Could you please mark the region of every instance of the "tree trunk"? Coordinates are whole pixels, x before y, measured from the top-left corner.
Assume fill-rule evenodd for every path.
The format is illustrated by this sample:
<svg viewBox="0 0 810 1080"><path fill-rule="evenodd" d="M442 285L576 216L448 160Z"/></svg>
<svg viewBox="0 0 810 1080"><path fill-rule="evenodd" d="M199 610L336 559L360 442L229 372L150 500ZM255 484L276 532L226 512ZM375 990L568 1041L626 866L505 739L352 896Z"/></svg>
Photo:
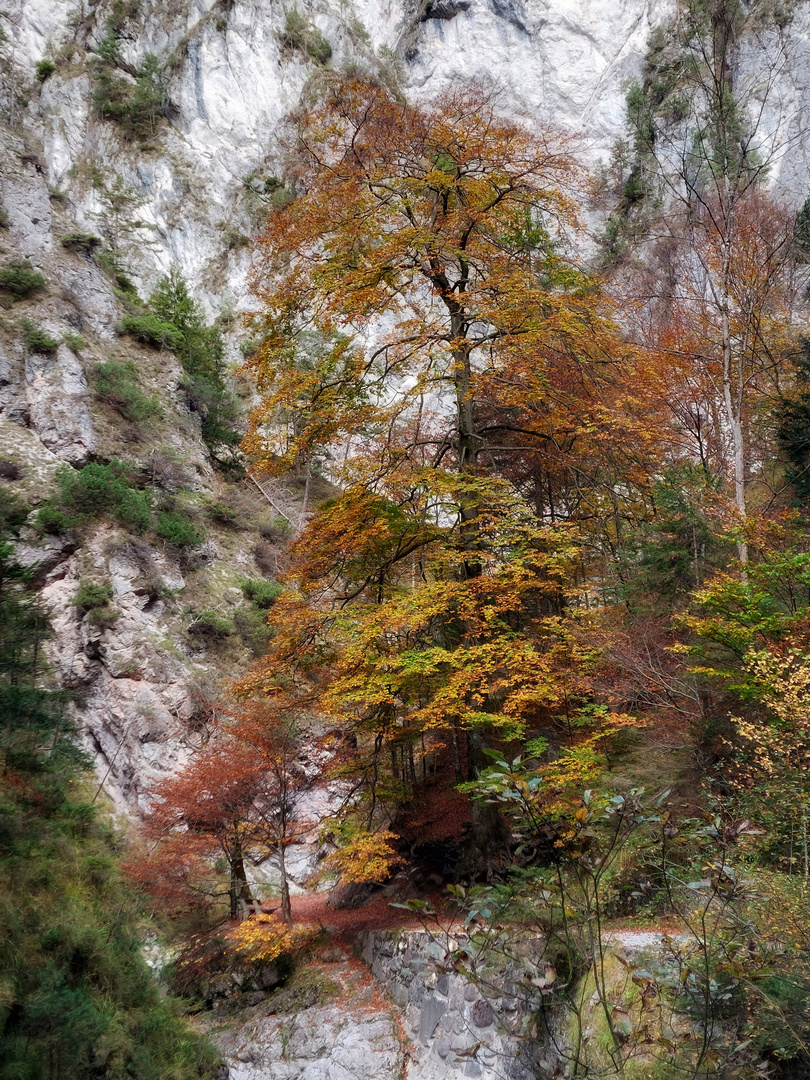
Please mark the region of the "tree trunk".
<svg viewBox="0 0 810 1080"><path fill-rule="evenodd" d="M244 858L240 840L236 838L234 842L231 853L230 862L230 887L229 891L230 907L230 917L235 920L239 914L240 901L246 904L252 904L253 900L247 880L244 864Z"/></svg>
<svg viewBox="0 0 810 1080"><path fill-rule="evenodd" d="M292 918L289 882L286 867L284 844L283 838L279 838L277 845L278 858L280 875L280 885L282 914L285 924L289 926L292 925Z"/></svg>

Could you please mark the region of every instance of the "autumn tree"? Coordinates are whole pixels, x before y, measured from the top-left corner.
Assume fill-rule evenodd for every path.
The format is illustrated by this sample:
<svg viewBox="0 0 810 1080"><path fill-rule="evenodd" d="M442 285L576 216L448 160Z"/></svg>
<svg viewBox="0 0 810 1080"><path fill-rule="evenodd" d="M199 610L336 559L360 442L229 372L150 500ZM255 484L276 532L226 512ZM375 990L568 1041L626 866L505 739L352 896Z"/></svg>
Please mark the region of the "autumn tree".
<svg viewBox="0 0 810 1080"><path fill-rule="evenodd" d="M185 894L216 895L218 890L206 883L217 860L224 858L228 869L229 916L234 919L254 902L246 871L246 860L262 859L271 853L279 868L281 904L284 922L292 923L289 882L284 850L311 826L298 813L301 794L307 781L299 761L300 746L295 727L288 718L274 715L259 702L246 702L180 772L158 783L152 790L153 805L146 822L147 834L156 845L134 876L158 899L180 901Z"/></svg>
<svg viewBox="0 0 810 1080"><path fill-rule="evenodd" d="M167 868L185 862L190 856L199 855L212 861L222 857L227 862L229 911L231 918L236 918L242 905L253 903L244 862L250 847L259 841L253 807L263 788L263 775L261 766L247 748L230 739L217 739L194 756L185 769L159 783L152 789L153 805L146 822L147 832L169 852L166 869L160 870L160 859L150 859L156 870L152 891L162 893L167 883Z"/></svg>
<svg viewBox="0 0 810 1080"><path fill-rule="evenodd" d="M679 11L671 27L653 38L644 79L631 87L627 105L635 144L634 199L623 207L628 221L656 197L666 208L645 255L644 267L630 289L648 296L642 335L661 349L668 368L665 385L672 418L672 446L678 457L685 453L728 481L738 522L749 514L749 485L773 453L762 416L779 396L790 369L791 322L801 296L795 274L794 213L767 194L764 182L771 166L790 147L792 115L779 98L778 78L789 62L784 37L761 30L761 13L734 0L690 0ZM768 62L742 74L741 49L753 35ZM739 539L738 554L743 565L747 557L744 539Z"/></svg>
<svg viewBox="0 0 810 1080"><path fill-rule="evenodd" d="M516 738L539 717L555 717L570 734L581 730L572 720L591 691L592 653L581 645L566 618L582 553L563 502L548 515L547 484L532 493L525 469L510 475L503 462L558 446L563 473L572 457L605 457L601 444L616 446L621 383L633 369L637 354L618 338L598 289L566 256L576 222L577 167L569 145L555 133L502 119L493 93L473 84L422 108L396 102L376 83L334 78L320 106L299 117L289 166L299 198L273 215L259 243L263 258L253 286L262 307L253 320L262 341L248 362L262 397L245 444L261 467L278 472L330 449L329 474L344 490L321 508L291 551L292 568L273 620L279 629L267 657L242 684L242 691L314 706L344 723L352 717L367 749L354 764L365 783L367 822L418 787L429 745L450 747L458 780L472 771L485 731ZM633 442L637 416L627 409L624 447ZM576 478L582 491L590 485L584 467ZM600 516L593 499L582 517Z"/></svg>
<svg viewBox="0 0 810 1080"><path fill-rule="evenodd" d="M300 737L294 718L287 714L277 714L260 700L252 700L230 714L233 721L231 735L249 756L260 773L261 781L251 800L251 818L260 843L273 853L278 867L282 916L286 925L292 923L289 875L287 870L286 848L296 842L312 827L312 823L302 814L301 799L307 784L307 777L300 761Z"/></svg>

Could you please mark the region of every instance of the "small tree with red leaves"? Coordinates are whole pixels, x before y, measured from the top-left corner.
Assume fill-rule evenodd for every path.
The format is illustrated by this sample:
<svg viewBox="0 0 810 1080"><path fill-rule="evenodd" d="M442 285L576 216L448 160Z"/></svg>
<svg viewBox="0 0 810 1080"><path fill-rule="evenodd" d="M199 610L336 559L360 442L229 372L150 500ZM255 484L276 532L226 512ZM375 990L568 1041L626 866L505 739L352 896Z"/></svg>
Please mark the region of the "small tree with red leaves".
<svg viewBox="0 0 810 1080"><path fill-rule="evenodd" d="M173 906L212 898L222 893L211 880L211 868L223 857L228 868L229 917L234 918L254 902L245 868L246 857L272 851L279 866L282 913L286 924L292 921L289 881L284 852L309 826L297 819L297 809L306 776L298 761L298 739L293 723L275 716L259 702L247 702L241 711L231 713L231 722L176 775L158 783L152 791L153 805L146 821L146 833L156 844L148 859L134 871L140 883L153 897Z"/></svg>

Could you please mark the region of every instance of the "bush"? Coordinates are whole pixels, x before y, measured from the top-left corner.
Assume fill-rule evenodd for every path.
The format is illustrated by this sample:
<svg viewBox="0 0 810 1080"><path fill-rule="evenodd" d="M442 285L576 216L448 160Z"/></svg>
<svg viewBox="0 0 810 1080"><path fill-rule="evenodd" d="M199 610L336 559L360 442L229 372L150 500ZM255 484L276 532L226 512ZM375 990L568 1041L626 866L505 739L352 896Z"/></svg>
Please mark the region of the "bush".
<svg viewBox="0 0 810 1080"><path fill-rule="evenodd" d="M71 602L79 611L81 615L88 615L91 622L100 629L105 629L113 625L119 614L112 608L110 603L113 595L111 586L107 584L101 585L88 580L82 580Z"/></svg>
<svg viewBox="0 0 810 1080"><path fill-rule="evenodd" d="M23 475L23 470L21 465L17 462L4 458L0 458L0 479L15 481L21 479Z"/></svg>
<svg viewBox="0 0 810 1080"><path fill-rule="evenodd" d="M221 641L233 633L233 624L229 619L212 610L204 610L197 614L188 629L189 634L213 642Z"/></svg>
<svg viewBox="0 0 810 1080"><path fill-rule="evenodd" d="M235 529L244 528L251 520L254 508L253 503L243 490L231 487L225 490L219 499L213 500L206 503L206 511L210 518L222 525Z"/></svg>
<svg viewBox="0 0 810 1080"><path fill-rule="evenodd" d="M309 21L303 14L296 9L292 9L286 16L284 30L278 33L278 39L284 47L301 51L320 64L325 64L330 60L332 53L332 48L329 42Z"/></svg>
<svg viewBox="0 0 810 1080"><path fill-rule="evenodd" d="M266 653L272 632L267 622L266 614L263 610L249 609L235 612L233 620L236 629L241 639L246 646L258 658Z"/></svg>
<svg viewBox="0 0 810 1080"><path fill-rule="evenodd" d="M130 488L124 492L119 504L115 507L114 511L119 521L132 533L139 534L150 528L152 519L150 496L148 492L134 488Z"/></svg>
<svg viewBox="0 0 810 1080"><path fill-rule="evenodd" d="M35 292L44 289L46 285L46 278L35 270L26 260L13 260L0 269L0 289L10 293L15 300L23 299Z"/></svg>
<svg viewBox="0 0 810 1080"><path fill-rule="evenodd" d="M85 342L81 336L72 333L68 333L64 335L63 341L70 349L76 353L81 352L85 346Z"/></svg>
<svg viewBox="0 0 810 1080"><path fill-rule="evenodd" d="M163 320L153 314L138 316L126 316L119 325L119 332L128 335L137 341L157 349L167 348L177 352L183 346L183 337L174 324Z"/></svg>
<svg viewBox="0 0 810 1080"><path fill-rule="evenodd" d="M151 526L151 508L149 494L133 485L129 467L114 458L109 464L91 463L78 470L65 466L58 475L59 494L55 500L39 510L39 526L49 532L62 532L66 528L109 513L133 533L143 532Z"/></svg>
<svg viewBox="0 0 810 1080"><path fill-rule="evenodd" d="M43 83L56 69L56 65L51 59L44 58L37 62L35 70L37 81Z"/></svg>
<svg viewBox="0 0 810 1080"><path fill-rule="evenodd" d="M46 501L37 512L37 526L43 533L51 535L63 535L77 522L51 501Z"/></svg>
<svg viewBox="0 0 810 1080"><path fill-rule="evenodd" d="M261 539L255 544L253 552L254 560L258 568L266 575L270 578L278 569L278 555L276 549L272 543L265 539Z"/></svg>
<svg viewBox="0 0 810 1080"><path fill-rule="evenodd" d="M45 331L41 327L37 327L26 319L23 323L25 344L32 351L48 355L52 354L57 350L59 343L57 339L53 338Z"/></svg>
<svg viewBox="0 0 810 1080"><path fill-rule="evenodd" d="M26 521L30 510L29 506L13 492L6 490L0 489L0 534L16 533ZM2 465L13 465L15 463L0 461L0 475L2 475Z"/></svg>
<svg viewBox="0 0 810 1080"><path fill-rule="evenodd" d="M198 529L188 517L178 512L160 512L158 516L156 531L157 535L178 548L197 546L202 543L205 538L205 530Z"/></svg>
<svg viewBox="0 0 810 1080"><path fill-rule="evenodd" d="M110 360L97 366L93 374L96 396L119 411L126 419L134 423L146 422L161 416L161 409L158 400L153 396L146 395L139 387L136 380L136 367L132 361L118 362Z"/></svg>
<svg viewBox="0 0 810 1080"><path fill-rule="evenodd" d="M60 238L60 243L66 248L76 253L81 253L87 255L91 255L96 248L100 246L102 242L100 238L92 234L81 232L77 232L64 235Z"/></svg>
<svg viewBox="0 0 810 1080"><path fill-rule="evenodd" d="M267 610L272 606L283 590L281 585L274 581L245 579L239 584L244 597L260 609Z"/></svg>
<svg viewBox="0 0 810 1080"><path fill-rule="evenodd" d="M112 587L107 584L101 585L88 580L82 580L71 603L84 613L92 609L106 606L112 599Z"/></svg>

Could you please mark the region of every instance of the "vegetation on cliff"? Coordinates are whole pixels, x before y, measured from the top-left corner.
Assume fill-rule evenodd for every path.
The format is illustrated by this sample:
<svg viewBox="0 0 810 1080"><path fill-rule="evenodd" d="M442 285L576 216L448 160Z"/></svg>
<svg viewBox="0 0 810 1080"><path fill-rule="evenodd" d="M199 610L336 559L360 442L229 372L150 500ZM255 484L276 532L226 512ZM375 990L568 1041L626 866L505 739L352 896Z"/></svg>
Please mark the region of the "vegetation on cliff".
<svg viewBox="0 0 810 1080"><path fill-rule="evenodd" d="M10 543L0 543L0 620L4 629L0 646L0 709L4 718L0 747L0 1076L13 1080L83 1080L99 1076L186 1080L216 1076L218 1059L209 1046L189 1029L174 1002L164 996L142 956L137 899L122 879L119 866L120 842L95 803L86 760L78 749L64 694L43 688L43 645L48 633L47 616L25 572L13 560Z"/></svg>

